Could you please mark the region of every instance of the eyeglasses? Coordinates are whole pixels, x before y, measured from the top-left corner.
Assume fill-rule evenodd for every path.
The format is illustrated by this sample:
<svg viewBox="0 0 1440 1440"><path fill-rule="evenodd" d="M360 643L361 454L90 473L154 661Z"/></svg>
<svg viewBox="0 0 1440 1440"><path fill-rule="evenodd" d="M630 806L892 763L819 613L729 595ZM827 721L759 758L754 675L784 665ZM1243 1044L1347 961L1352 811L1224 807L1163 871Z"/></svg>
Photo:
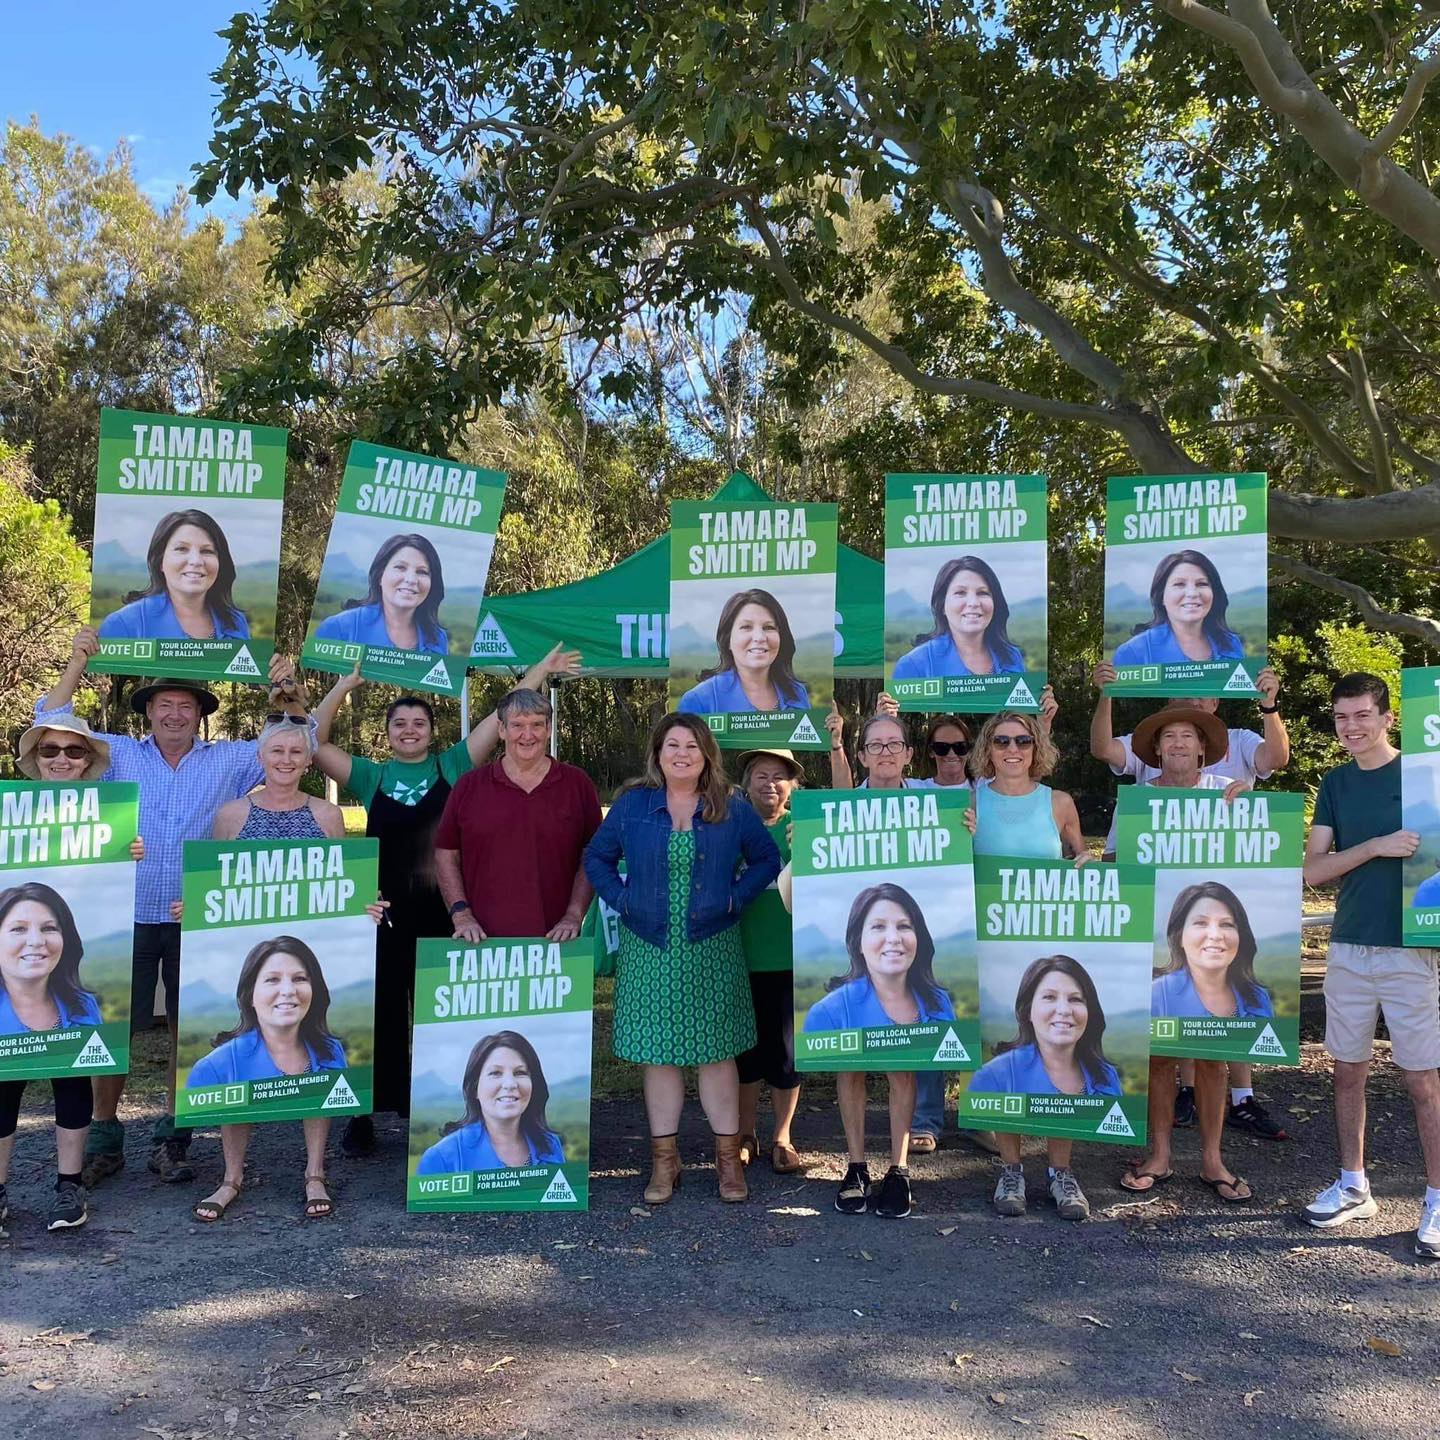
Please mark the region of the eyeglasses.
<svg viewBox="0 0 1440 1440"><path fill-rule="evenodd" d="M61 746L53 743L43 743L37 746L37 754L44 759L53 759L62 755L66 758L72 760L79 760L88 758L92 753L89 747L78 744Z"/></svg>
<svg viewBox="0 0 1440 1440"><path fill-rule="evenodd" d="M992 744L1001 749L1008 749L1013 745L1019 750L1026 750L1032 748L1035 742L1034 737L1028 734L1016 735L997 734L992 737Z"/></svg>
<svg viewBox="0 0 1440 1440"><path fill-rule="evenodd" d="M968 742L949 742L931 741L929 747L931 754L937 757L943 758L953 755L958 758L966 756L970 751L971 747Z"/></svg>
<svg viewBox="0 0 1440 1440"><path fill-rule="evenodd" d="M872 755L884 755L891 756L899 754L908 747L904 741L891 741L882 742L868 742L862 747L865 753Z"/></svg>
<svg viewBox="0 0 1440 1440"><path fill-rule="evenodd" d="M279 712L269 712L266 717L266 723L271 725L288 723L298 726L309 726L309 716L300 716Z"/></svg>

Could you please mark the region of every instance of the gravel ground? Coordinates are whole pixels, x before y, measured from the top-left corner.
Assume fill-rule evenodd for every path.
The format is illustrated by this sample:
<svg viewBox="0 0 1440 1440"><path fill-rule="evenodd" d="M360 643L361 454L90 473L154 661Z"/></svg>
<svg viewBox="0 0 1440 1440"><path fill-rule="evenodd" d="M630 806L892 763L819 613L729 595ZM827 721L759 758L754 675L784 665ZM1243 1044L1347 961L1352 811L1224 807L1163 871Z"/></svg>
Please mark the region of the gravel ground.
<svg viewBox="0 0 1440 1440"><path fill-rule="evenodd" d="M830 1205L841 1145L833 1106L802 1107L796 1136L815 1167L809 1180L756 1170L747 1206L716 1201L698 1112L687 1113L687 1181L673 1205L647 1213L638 1205L643 1113L631 1099L596 1104L591 1213L566 1216L407 1216L402 1207L403 1132L389 1121L375 1157L331 1163L338 1210L331 1222L301 1223L299 1126L261 1126L253 1147L252 1184L222 1225L202 1228L187 1217L201 1186L164 1187L145 1171L148 1096L131 1109L129 1168L95 1195L90 1225L75 1234L46 1235L39 1212L51 1163L37 1103L26 1112L12 1182L11 1239L0 1243L0 1435L19 1437L496 1437L726 1437L747 1435L1134 1437L1433 1437L1440 1428L1440 1269L1414 1259L1410 1244L1423 1179L1399 1073L1382 1064L1372 1085L1373 1180L1381 1216L1328 1235L1306 1229L1294 1213L1336 1170L1324 1058L1310 1042L1303 1070L1262 1072L1262 1088L1294 1137L1281 1144L1234 1137L1226 1152L1261 1197L1254 1208L1226 1207L1195 1182L1195 1136L1181 1137L1175 1184L1140 1204L1113 1183L1130 1151L1093 1144L1076 1154L1096 1214L1082 1227L1060 1222L1042 1194L1040 1156L1030 1159L1031 1214L1001 1221L987 1208L995 1162L956 1139L914 1164L916 1212L904 1222L838 1215ZM202 1135L194 1149L205 1185L218 1178L218 1143Z"/></svg>

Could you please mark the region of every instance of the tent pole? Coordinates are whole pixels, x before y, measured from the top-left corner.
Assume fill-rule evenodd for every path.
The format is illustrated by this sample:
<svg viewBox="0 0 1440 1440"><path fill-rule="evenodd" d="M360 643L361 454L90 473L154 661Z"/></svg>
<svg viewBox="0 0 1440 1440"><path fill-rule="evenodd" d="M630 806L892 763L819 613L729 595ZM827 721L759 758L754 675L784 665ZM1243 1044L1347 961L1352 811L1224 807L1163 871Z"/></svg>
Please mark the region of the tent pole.
<svg viewBox="0 0 1440 1440"><path fill-rule="evenodd" d="M470 696L469 677L468 672L462 681L461 691L459 695L461 740L468 738L470 727Z"/></svg>
<svg viewBox="0 0 1440 1440"><path fill-rule="evenodd" d="M552 676L549 680L549 698L552 709L552 721L550 741L550 754L552 758L558 759L558 711L559 685Z"/></svg>

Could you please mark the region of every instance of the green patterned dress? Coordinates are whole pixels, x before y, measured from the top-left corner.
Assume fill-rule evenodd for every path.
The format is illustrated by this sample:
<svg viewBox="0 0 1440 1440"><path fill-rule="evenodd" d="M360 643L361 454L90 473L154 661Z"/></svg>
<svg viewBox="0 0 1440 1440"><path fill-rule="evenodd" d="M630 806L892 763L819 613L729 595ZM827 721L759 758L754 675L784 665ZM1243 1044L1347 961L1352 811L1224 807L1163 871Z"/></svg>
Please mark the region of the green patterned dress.
<svg viewBox="0 0 1440 1440"><path fill-rule="evenodd" d="M642 1064L687 1066L727 1060L756 1045L752 998L738 923L701 942L687 938L688 900L695 849L693 830L671 833L667 853L669 875L667 945L663 948L649 943L621 924L615 987L613 1049L618 1058Z"/></svg>

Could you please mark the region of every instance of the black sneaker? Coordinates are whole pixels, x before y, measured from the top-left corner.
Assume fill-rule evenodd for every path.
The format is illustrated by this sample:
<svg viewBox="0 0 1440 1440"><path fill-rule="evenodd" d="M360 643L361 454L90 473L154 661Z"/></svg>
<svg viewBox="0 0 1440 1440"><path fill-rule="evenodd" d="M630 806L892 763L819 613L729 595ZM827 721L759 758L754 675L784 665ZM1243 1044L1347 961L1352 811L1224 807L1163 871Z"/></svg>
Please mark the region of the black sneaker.
<svg viewBox="0 0 1440 1440"><path fill-rule="evenodd" d="M872 1183L865 1163L852 1163L848 1167L835 1196L834 1204L837 1211L846 1214L860 1214L866 1212Z"/></svg>
<svg viewBox="0 0 1440 1440"><path fill-rule="evenodd" d="M370 1155L376 1150L376 1136L372 1116L358 1116L349 1120L341 1137L340 1146L342 1154L350 1158L357 1158Z"/></svg>
<svg viewBox="0 0 1440 1440"><path fill-rule="evenodd" d="M1181 1085L1177 1089L1173 1124L1177 1128L1192 1128L1196 1125L1197 1117L1194 1087Z"/></svg>
<svg viewBox="0 0 1440 1440"><path fill-rule="evenodd" d="M8 1195L5 1183L0 1183L0 1223L8 1218L9 1214Z"/></svg>
<svg viewBox="0 0 1440 1440"><path fill-rule="evenodd" d="M167 1183L183 1183L195 1181L195 1172L188 1158L188 1143L171 1138L155 1146L147 1163L148 1169Z"/></svg>
<svg viewBox="0 0 1440 1440"><path fill-rule="evenodd" d="M1238 1104L1228 1104L1226 1124L1274 1141L1282 1141L1288 1138L1286 1130L1270 1118L1267 1109L1252 1095Z"/></svg>
<svg viewBox="0 0 1440 1440"><path fill-rule="evenodd" d="M57 1185L47 1220L47 1231L53 1231L78 1227L84 1224L88 1218L88 1194L84 1187L71 1181L60 1181Z"/></svg>
<svg viewBox="0 0 1440 1440"><path fill-rule="evenodd" d="M908 1168L891 1165L874 1192L870 1207L876 1215L886 1218L906 1218L911 1212L911 1191Z"/></svg>

